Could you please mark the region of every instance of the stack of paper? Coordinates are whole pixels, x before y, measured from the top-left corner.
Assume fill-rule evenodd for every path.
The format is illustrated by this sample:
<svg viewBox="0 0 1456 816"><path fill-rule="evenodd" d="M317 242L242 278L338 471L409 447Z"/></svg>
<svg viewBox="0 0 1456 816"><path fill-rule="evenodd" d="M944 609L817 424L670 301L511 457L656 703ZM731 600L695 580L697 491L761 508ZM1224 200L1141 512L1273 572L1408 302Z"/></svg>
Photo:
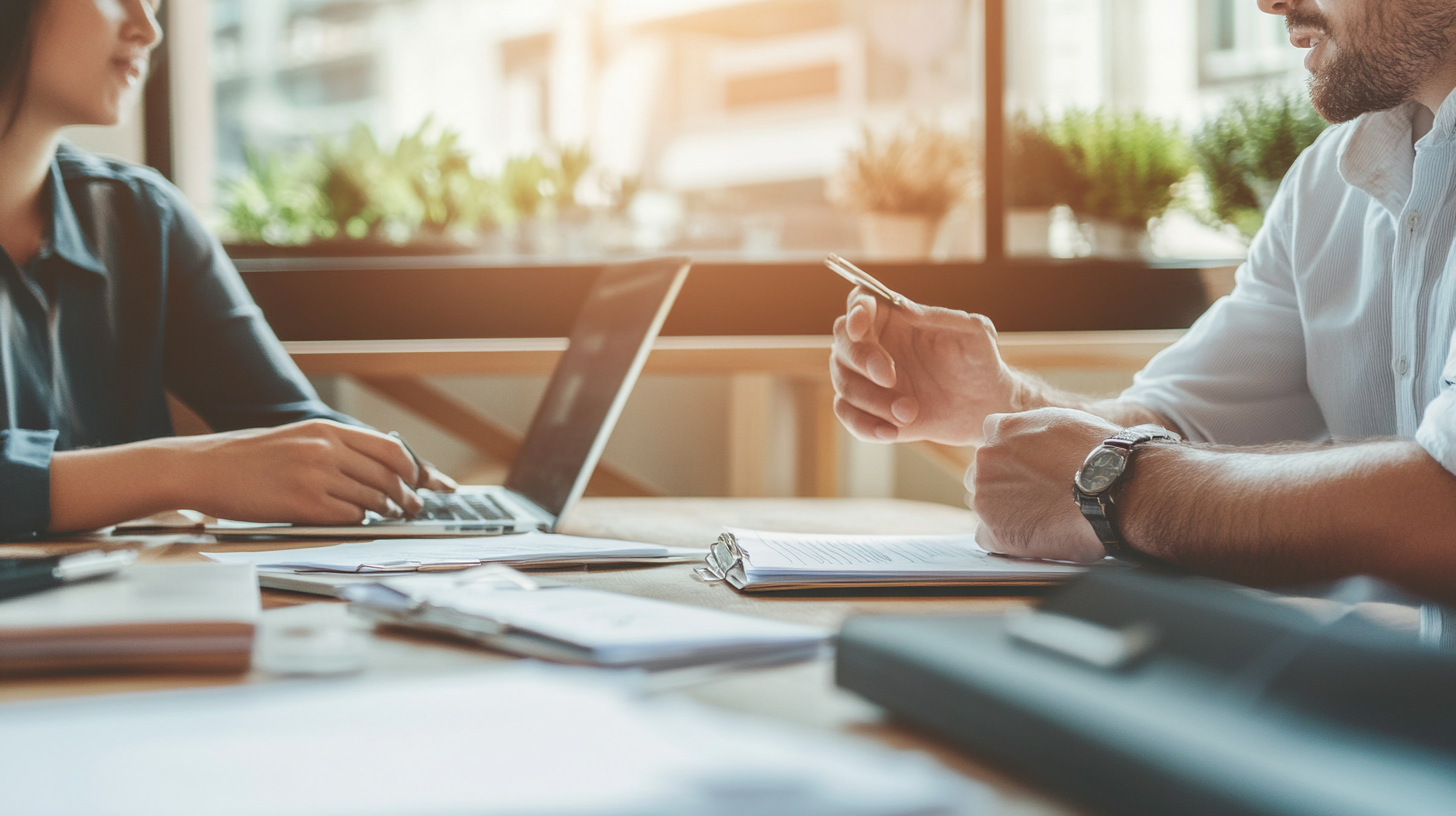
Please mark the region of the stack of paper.
<svg viewBox="0 0 1456 816"><path fill-rule="evenodd" d="M705 664L759 665L791 662L815 657L831 635L827 630L645 598L569 586L542 587L523 574L496 565L449 576L425 575L384 579L377 585L349 587L344 593L358 613L382 622L440 631L473 639L493 648L557 661L613 667L673 668Z"/></svg>
<svg viewBox="0 0 1456 816"><path fill-rule="evenodd" d="M249 667L255 625L260 609L258 585L251 565L176 564L134 566L112 577L65 586L0 602L0 673L41 673L71 671L123 670L241 672Z"/></svg>
<svg viewBox="0 0 1456 816"><path fill-rule="evenodd" d="M262 587L338 596L343 586L371 582L382 574L462 570L494 562L536 568L598 564L625 565L679 563L702 558L703 550L618 540L532 532L512 535L462 538L390 539L309 548L263 551L203 552L203 556L220 563L256 565Z"/></svg>
<svg viewBox="0 0 1456 816"><path fill-rule="evenodd" d="M0 782L5 812L169 816L334 816L482 814L640 814L810 816L969 816L987 811L989 793L918 755L884 749L841 734L817 734L683 702L642 700L624 680L589 671L520 666L489 672L388 682L318 681L0 706Z"/></svg>
<svg viewBox="0 0 1456 816"><path fill-rule="evenodd" d="M728 528L711 550L701 575L710 580L722 580L743 591L754 591L843 587L976 585L996 586L1048 584L1063 581L1082 573L1086 568L1074 564L1005 557L988 553L977 544L973 534L897 536L784 533Z"/></svg>

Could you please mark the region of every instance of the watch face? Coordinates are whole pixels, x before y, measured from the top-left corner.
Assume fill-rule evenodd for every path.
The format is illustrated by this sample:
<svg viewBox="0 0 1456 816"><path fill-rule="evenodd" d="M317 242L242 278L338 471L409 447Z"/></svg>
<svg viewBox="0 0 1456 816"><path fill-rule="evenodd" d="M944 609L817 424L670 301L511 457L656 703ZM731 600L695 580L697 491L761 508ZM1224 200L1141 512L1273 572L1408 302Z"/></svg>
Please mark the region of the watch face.
<svg viewBox="0 0 1456 816"><path fill-rule="evenodd" d="M1077 475L1078 486L1084 491L1090 493L1099 493L1108 489L1124 471L1125 459L1119 452L1111 450L1101 450L1092 456L1084 465Z"/></svg>

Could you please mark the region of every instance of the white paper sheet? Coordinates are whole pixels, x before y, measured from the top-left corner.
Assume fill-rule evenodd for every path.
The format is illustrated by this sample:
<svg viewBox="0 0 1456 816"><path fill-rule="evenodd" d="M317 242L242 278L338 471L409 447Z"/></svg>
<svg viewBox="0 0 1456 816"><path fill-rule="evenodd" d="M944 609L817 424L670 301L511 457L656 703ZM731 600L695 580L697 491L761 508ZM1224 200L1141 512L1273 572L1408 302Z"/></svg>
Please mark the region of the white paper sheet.
<svg viewBox="0 0 1456 816"><path fill-rule="evenodd" d="M987 812L993 799L984 787L951 773L922 755L890 750L843 733L815 732L676 700L644 700L622 679L606 672L517 666L500 670L387 681L318 680L193 691L108 696L0 706L0 811L75 816L320 816L641 814L649 816L743 813L816 816L973 816Z"/></svg>
<svg viewBox="0 0 1456 816"><path fill-rule="evenodd" d="M710 663L715 652L729 652L737 656L756 648L766 655L787 649L801 658L831 637L829 630L653 599L569 586L538 589L500 589L501 581L472 585L469 571L456 580L448 576L429 575L386 579L379 583L405 595L456 615L471 617L578 646L602 665L630 665L669 661L691 661L695 655Z"/></svg>
<svg viewBox="0 0 1456 816"><path fill-rule="evenodd" d="M745 571L749 580L793 576L806 581L830 577L930 579L981 573L988 577L1031 576L1042 577L1071 576L1081 573L1086 567L1068 563L1008 558L989 553L977 545L974 534L897 536L785 533L729 528L746 560Z"/></svg>
<svg viewBox="0 0 1456 816"><path fill-rule="evenodd" d="M420 566L462 565L494 562L522 564L531 562L612 559L645 559L700 554L700 550L668 547L645 543L537 532L523 534L464 538L390 539L310 548L264 551L203 552L204 557L223 563L244 563L270 569L316 570L336 572L389 572Z"/></svg>

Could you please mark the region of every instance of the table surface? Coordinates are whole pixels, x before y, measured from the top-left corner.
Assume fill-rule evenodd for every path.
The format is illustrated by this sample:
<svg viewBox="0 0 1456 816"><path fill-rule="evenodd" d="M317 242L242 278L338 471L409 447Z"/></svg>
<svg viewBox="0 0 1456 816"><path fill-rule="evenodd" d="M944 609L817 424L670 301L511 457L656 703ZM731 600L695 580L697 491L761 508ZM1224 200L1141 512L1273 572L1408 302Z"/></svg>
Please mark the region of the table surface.
<svg viewBox="0 0 1456 816"><path fill-rule="evenodd" d="M705 548L725 525L786 531L929 534L973 530L976 518L970 511L943 505L888 499L751 499L585 498L569 516L561 532ZM887 718L882 710L833 685L831 660L825 658L811 663L696 678L676 691L715 705L868 737L890 745L929 752L952 769L988 783L998 795L998 814L1076 814L1073 808L1043 796L922 731ZM1028 604L1028 597L971 595L923 597L785 597L740 595L726 586L698 581L687 564L635 569L581 569L550 572L550 578L578 585L836 629L853 614L997 613ZM379 676L450 671L510 660L509 656L446 639L392 630L375 631L366 675ZM0 679L0 703L27 699L270 681L274 677L256 670L240 676L176 675L119 675ZM220 548L260 550L309 546L308 542L221 544L203 534L162 536L80 537L2 547L6 555L38 555L92 549L98 546L138 548L141 561L200 560L199 551ZM332 601L317 596L263 590L264 608Z"/></svg>

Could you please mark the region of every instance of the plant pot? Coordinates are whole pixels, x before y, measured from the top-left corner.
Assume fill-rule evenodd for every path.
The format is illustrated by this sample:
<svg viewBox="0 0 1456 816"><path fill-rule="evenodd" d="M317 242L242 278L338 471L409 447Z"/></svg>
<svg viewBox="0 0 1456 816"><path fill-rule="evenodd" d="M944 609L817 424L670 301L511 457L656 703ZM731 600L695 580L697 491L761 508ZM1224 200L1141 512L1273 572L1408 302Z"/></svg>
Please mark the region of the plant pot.
<svg viewBox="0 0 1456 816"><path fill-rule="evenodd" d="M929 216L887 213L865 213L860 215L859 223L862 249L865 257L877 260L917 260L929 257L941 219Z"/></svg>
<svg viewBox="0 0 1456 816"><path fill-rule="evenodd" d="M1006 227L1006 251L1008 255L1022 257L1052 257L1050 235L1053 219L1052 209L1028 208L1012 208L1007 212Z"/></svg>
<svg viewBox="0 0 1456 816"><path fill-rule="evenodd" d="M1081 222L1081 229L1090 246L1092 256L1102 258L1125 259L1141 259L1150 256L1150 250L1147 228L1138 229L1125 224L1098 219L1088 219Z"/></svg>

